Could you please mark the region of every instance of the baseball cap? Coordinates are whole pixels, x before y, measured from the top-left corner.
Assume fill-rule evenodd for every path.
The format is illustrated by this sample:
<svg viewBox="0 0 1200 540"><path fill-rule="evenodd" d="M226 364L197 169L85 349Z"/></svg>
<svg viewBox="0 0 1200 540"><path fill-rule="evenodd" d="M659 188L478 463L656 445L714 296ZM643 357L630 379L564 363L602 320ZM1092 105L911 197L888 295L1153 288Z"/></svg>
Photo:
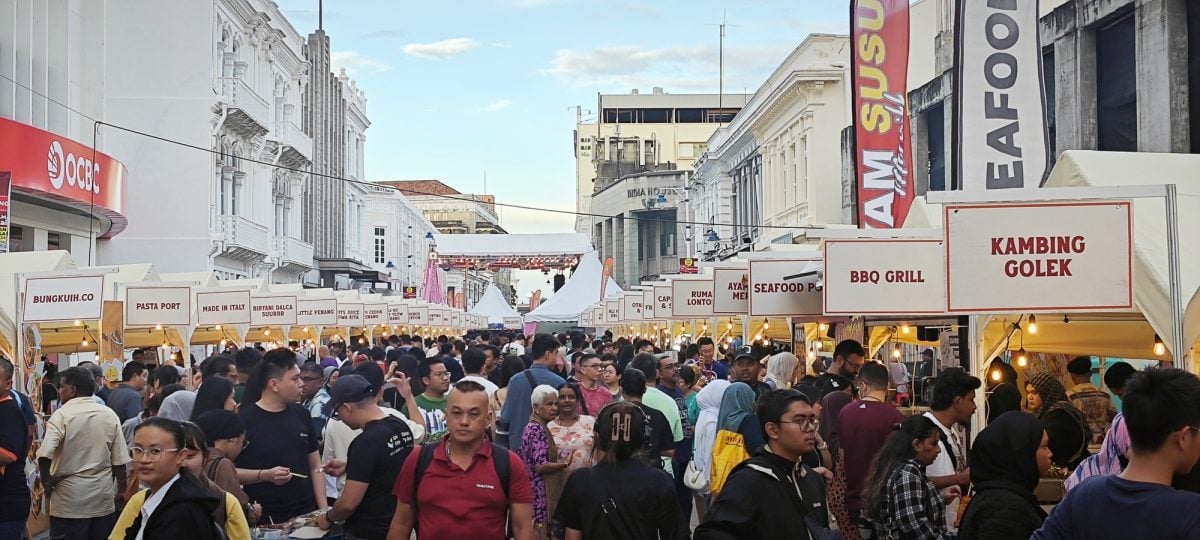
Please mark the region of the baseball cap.
<svg viewBox="0 0 1200 540"><path fill-rule="evenodd" d="M357 403L374 396L375 392L370 383L362 375L353 374L344 377L340 377L332 386L330 393L330 406L334 409L345 403Z"/></svg>
<svg viewBox="0 0 1200 540"><path fill-rule="evenodd" d="M758 362L758 358L748 352L740 352L735 358L733 362L735 365L744 361Z"/></svg>

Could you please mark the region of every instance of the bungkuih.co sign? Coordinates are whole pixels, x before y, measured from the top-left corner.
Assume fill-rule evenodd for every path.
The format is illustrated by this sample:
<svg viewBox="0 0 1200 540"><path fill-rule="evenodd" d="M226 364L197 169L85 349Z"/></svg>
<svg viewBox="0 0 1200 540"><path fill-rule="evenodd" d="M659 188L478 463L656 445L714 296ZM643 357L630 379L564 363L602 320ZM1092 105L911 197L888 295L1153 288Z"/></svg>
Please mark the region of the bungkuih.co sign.
<svg viewBox="0 0 1200 540"><path fill-rule="evenodd" d="M822 297L822 288L819 281L819 265L815 260L795 259L768 259L766 260L750 260L749 265L749 315L754 316L819 316L823 314Z"/></svg>
<svg viewBox="0 0 1200 540"><path fill-rule="evenodd" d="M24 300L21 318L23 322L47 322L58 321L100 319L103 305L103 287L104 277L100 275L85 276L32 277L24 280Z"/></svg>

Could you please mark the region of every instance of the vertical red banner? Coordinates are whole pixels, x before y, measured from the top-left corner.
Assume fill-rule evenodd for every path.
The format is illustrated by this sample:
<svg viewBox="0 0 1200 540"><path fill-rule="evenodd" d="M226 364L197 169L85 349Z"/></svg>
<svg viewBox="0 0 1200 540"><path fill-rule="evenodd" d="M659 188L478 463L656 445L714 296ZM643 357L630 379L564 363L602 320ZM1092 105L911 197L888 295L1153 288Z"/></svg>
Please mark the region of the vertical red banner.
<svg viewBox="0 0 1200 540"><path fill-rule="evenodd" d="M912 179L911 133L907 102L907 79L909 48L909 0L852 0L850 13L853 50L852 87L854 98L856 180L858 192L858 220L860 228L900 228L904 223L915 195Z"/></svg>
<svg viewBox="0 0 1200 540"><path fill-rule="evenodd" d="M607 257L603 263L599 300L603 300L605 299L607 284L612 274L614 265L614 261L612 257Z"/></svg>
<svg viewBox="0 0 1200 540"><path fill-rule="evenodd" d="M0 253L6 253L10 251L10 221L11 211L10 207L11 197L11 175L8 173L0 173Z"/></svg>

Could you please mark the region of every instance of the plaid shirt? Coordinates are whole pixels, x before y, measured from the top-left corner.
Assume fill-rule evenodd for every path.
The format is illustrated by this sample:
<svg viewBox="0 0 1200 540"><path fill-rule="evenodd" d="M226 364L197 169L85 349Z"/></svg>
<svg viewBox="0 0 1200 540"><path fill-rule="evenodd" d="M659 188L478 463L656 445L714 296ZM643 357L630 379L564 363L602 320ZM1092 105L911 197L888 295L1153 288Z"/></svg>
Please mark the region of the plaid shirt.
<svg viewBox="0 0 1200 540"><path fill-rule="evenodd" d="M888 481L886 498L883 511L887 524L894 532L896 537L908 540L939 540L950 537L946 531L944 517L945 507L941 495L925 474L924 465L914 458L899 465Z"/></svg>

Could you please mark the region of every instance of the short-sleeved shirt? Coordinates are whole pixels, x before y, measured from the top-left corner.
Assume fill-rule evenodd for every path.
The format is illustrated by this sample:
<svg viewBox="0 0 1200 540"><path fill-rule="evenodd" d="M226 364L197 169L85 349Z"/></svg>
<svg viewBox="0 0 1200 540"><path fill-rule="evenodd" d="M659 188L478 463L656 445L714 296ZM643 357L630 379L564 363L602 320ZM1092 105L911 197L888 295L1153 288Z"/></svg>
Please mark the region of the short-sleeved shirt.
<svg viewBox="0 0 1200 540"><path fill-rule="evenodd" d="M111 391L106 401L107 405L114 410L121 422L124 422L131 418L137 417L142 411L142 398L140 393L132 387L125 383L121 383L115 389Z"/></svg>
<svg viewBox="0 0 1200 540"><path fill-rule="evenodd" d="M603 384L597 383L594 388L589 389L580 382L579 389L586 409L580 413L592 416L597 416L603 407L613 401L613 396L607 387Z"/></svg>
<svg viewBox="0 0 1200 540"><path fill-rule="evenodd" d="M0 455L12 460L8 465L0 467L0 502L0 522L25 521L30 507L30 493L25 476L25 466L27 451L30 442L25 420L18 404L11 396L0 396Z"/></svg>
<svg viewBox="0 0 1200 540"><path fill-rule="evenodd" d="M46 423L46 433L36 456L52 460L51 474L62 478L51 493L49 514L53 517L82 519L106 516L117 510L114 505L116 490L112 467L129 464L131 458L116 414L106 406L96 402L92 396L82 396L72 399L58 409Z"/></svg>
<svg viewBox="0 0 1200 540"><path fill-rule="evenodd" d="M657 388L650 387L645 390L642 400L643 404L653 408L661 412L668 421L673 443L683 441L684 436L683 427L679 406L673 398Z"/></svg>
<svg viewBox="0 0 1200 540"><path fill-rule="evenodd" d="M1166 485L1132 481L1116 476L1090 478L1068 492L1066 498L1058 504L1040 529L1032 535L1032 540L1048 540L1085 538L1091 540L1124 540L1134 538L1159 539L1200 539L1200 513L1195 512L1200 506L1200 494L1175 489Z"/></svg>
<svg viewBox="0 0 1200 540"><path fill-rule="evenodd" d="M423 393L415 396L414 400L423 417L427 432L426 441L435 442L441 439L447 433L447 419L445 414L448 398L448 393L443 395L440 399L431 398Z"/></svg>
<svg viewBox="0 0 1200 540"><path fill-rule="evenodd" d="M658 538L661 531L663 538L685 538L687 529L674 493L674 483L663 471L654 469L639 460L628 460L612 464L604 463L577 471L569 477L557 507L556 517L568 528L583 531L589 540L624 539L605 524L611 519L603 510L611 498L627 519L628 533L634 538Z"/></svg>
<svg viewBox="0 0 1200 540"><path fill-rule="evenodd" d="M366 483L367 487L362 500L351 516L345 520L345 529L357 537L366 538L385 538L395 510L395 499L391 494L402 467L414 445L413 435L404 421L394 417L387 417L367 423L360 434L351 442L346 463L346 480Z"/></svg>
<svg viewBox="0 0 1200 540"><path fill-rule="evenodd" d="M534 499L528 472L522 460L510 451L503 456L494 456L491 445L485 439L467 469L461 469L447 457L445 440L439 443L419 485L415 508L419 530L418 539L467 538L482 540L501 540L506 538L508 504L532 504ZM412 451L405 462L393 491L399 503L412 505L414 477L421 451ZM494 457L509 459L509 492L506 497L492 461Z"/></svg>
<svg viewBox="0 0 1200 540"><path fill-rule="evenodd" d="M309 454L318 450L318 441L309 412L299 404L289 404L284 410L277 412L266 411L256 404L244 404L238 413L246 427L246 447L236 459L237 468L256 470L269 469L279 466L287 467L293 472L307 476L316 473L309 470ZM244 489L249 497L263 506L263 517L278 523L317 509L311 479L293 477L286 484L279 486L269 482L262 482L246 485Z"/></svg>
<svg viewBox="0 0 1200 540"><path fill-rule="evenodd" d="M892 432L894 425L903 422L904 417L894 406L882 402L855 400L846 405L838 416L838 428L840 447L844 453L845 473L846 477L845 502L847 510L854 512L862 509L862 490L873 461Z"/></svg>
<svg viewBox="0 0 1200 540"><path fill-rule="evenodd" d="M671 434L671 429L667 419L660 411L644 404L637 404L647 419L644 429L644 457L648 463L657 468L663 469L665 465L660 453L673 448L674 440Z"/></svg>
<svg viewBox="0 0 1200 540"><path fill-rule="evenodd" d="M965 446L967 435L964 428L956 424L949 427L943 425L930 411L924 414L944 433L944 440L950 442L950 448L943 442L939 441L940 452L933 463L926 467L926 475L930 478L950 476L967 469L967 456ZM946 520L947 530L954 532L958 531L954 524L957 520L959 500L956 500L946 505ZM951 459L951 451L955 457Z"/></svg>
<svg viewBox="0 0 1200 540"><path fill-rule="evenodd" d="M705 382L710 382L717 379L728 380L728 368L723 362L715 361L710 365L706 366L701 362L697 362L695 365L699 366L701 370L701 375Z"/></svg>

